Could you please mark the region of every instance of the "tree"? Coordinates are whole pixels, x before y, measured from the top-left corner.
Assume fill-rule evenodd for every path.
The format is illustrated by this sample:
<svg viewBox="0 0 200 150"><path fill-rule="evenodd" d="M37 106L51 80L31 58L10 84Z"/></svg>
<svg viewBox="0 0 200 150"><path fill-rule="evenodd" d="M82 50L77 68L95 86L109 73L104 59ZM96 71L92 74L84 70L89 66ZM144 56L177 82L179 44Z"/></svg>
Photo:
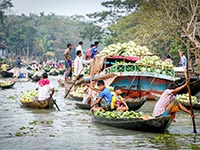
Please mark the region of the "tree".
<svg viewBox="0 0 200 150"><path fill-rule="evenodd" d="M94 40L101 41L103 38L103 33L104 33L102 28L98 26L94 25L92 23L90 24L86 27L83 29L84 30L80 32L80 37L84 39L89 39L90 42Z"/></svg>
<svg viewBox="0 0 200 150"><path fill-rule="evenodd" d="M3 23L4 16L5 14L4 15L5 11L6 10L9 8L13 7L12 2L11 4L11 0L0 0L0 22Z"/></svg>
<svg viewBox="0 0 200 150"><path fill-rule="evenodd" d="M95 23L96 22L100 23L98 22L109 24L115 23L120 18L123 16L127 16L129 14L133 13L140 5L143 1L144 0L109 0L111 1L106 1L101 3L101 5L107 8L108 10L100 12L96 12L92 14L88 14L87 16L93 19L95 19Z"/></svg>

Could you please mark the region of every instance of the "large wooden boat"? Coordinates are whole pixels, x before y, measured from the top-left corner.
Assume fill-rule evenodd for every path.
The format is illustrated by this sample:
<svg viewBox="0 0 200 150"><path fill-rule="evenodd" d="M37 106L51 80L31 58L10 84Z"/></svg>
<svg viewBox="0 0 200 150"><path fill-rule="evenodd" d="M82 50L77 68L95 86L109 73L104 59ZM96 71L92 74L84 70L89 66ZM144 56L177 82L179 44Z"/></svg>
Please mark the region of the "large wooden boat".
<svg viewBox="0 0 200 150"><path fill-rule="evenodd" d="M199 74L198 74L195 72L191 70L189 70L190 83L191 93L193 95L194 95L200 91L200 83ZM177 84L177 87L182 85L185 84L186 79L185 76L184 71L182 67L176 67L174 68L175 70L175 75L178 79L174 82ZM179 94L187 93L188 91L186 86L185 88L178 93Z"/></svg>
<svg viewBox="0 0 200 150"><path fill-rule="evenodd" d="M125 62L129 62L129 64L125 64L117 65L114 63L124 61L124 57L118 57L110 57L105 60L104 64L103 71L93 77L93 80L103 80L105 81L107 86L114 86L112 87L118 86L122 87L124 93L127 93L125 98L135 98L147 95L149 92L149 99L154 99L154 96L151 94L154 93L161 95L163 92L167 87L169 83L174 82L177 78L176 79L175 74L173 71L173 75L163 74L154 72L142 71L138 70L138 66L135 62L139 59L133 57L132 59L126 60L125 61ZM85 82L90 81L90 77L86 77L84 78ZM148 68L148 66L145 67Z"/></svg>
<svg viewBox="0 0 200 150"><path fill-rule="evenodd" d="M144 120L141 118L118 118L113 119L109 118L97 117L92 113L92 119L94 122L103 124L108 125L114 127L125 129L140 131L151 132L157 132L161 133L166 132L168 128L171 123L171 116L161 117L145 120Z"/></svg>
<svg viewBox="0 0 200 150"><path fill-rule="evenodd" d="M51 98L47 98L49 99L46 99L42 101L36 101L28 102L24 102L20 100L23 106L35 108L52 108L54 104L53 100L54 101L56 101Z"/></svg>

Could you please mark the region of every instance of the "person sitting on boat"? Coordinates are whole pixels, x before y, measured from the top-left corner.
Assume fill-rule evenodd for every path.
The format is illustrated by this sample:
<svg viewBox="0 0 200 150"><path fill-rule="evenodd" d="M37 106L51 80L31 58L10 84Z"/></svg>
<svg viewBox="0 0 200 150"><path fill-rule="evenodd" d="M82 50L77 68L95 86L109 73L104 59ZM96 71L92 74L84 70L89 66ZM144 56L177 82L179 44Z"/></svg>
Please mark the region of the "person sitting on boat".
<svg viewBox="0 0 200 150"><path fill-rule="evenodd" d="M120 94L122 94L121 87L117 86L114 87L114 92L115 92L113 96L112 95L111 110L126 111L129 109L126 103Z"/></svg>
<svg viewBox="0 0 200 150"><path fill-rule="evenodd" d="M93 79L90 84L90 85L87 86L85 90L84 88L84 94L85 92L83 99L83 101L82 102L87 104L91 104L91 103L95 102L98 97L99 93L91 89L92 88L90 87L95 88L95 85L96 83Z"/></svg>
<svg viewBox="0 0 200 150"><path fill-rule="evenodd" d="M5 61L2 61L2 63L1 67L2 71L7 72L8 68L8 66Z"/></svg>
<svg viewBox="0 0 200 150"><path fill-rule="evenodd" d="M99 89L96 89L90 86L91 89L96 91L96 92L100 93L98 99L94 102L91 104L91 108L93 108L96 104L100 104L100 107L97 107L97 109L102 110L102 109L107 110L111 110L111 107L112 95L109 89L108 88L107 89L103 80L99 80L97 83L97 85Z"/></svg>
<svg viewBox="0 0 200 150"><path fill-rule="evenodd" d="M48 98L52 98L52 97L54 93L54 88L52 84L48 78L48 77L47 73L43 73L42 76L42 77L38 82L36 88L36 90L40 91L39 92L38 97L38 101L42 101L48 99ZM51 93L48 92L52 91L51 92Z"/></svg>
<svg viewBox="0 0 200 150"><path fill-rule="evenodd" d="M173 63L171 55L167 55L167 59L166 57L165 62L167 62L171 64Z"/></svg>
<svg viewBox="0 0 200 150"><path fill-rule="evenodd" d="M43 72L38 68L36 68L35 72L31 78L40 78L42 76Z"/></svg>
<svg viewBox="0 0 200 150"><path fill-rule="evenodd" d="M191 111L190 111L186 108L176 99L175 94L176 94L180 91L185 87L186 87L189 80L187 80L185 84L181 86L176 88L176 85L174 83L170 83L168 86L168 87L163 93L160 98L157 102L154 108L153 112L154 116L158 117L161 116L171 115L172 121L175 121L175 113L181 110L189 114L194 118L194 115L192 115Z"/></svg>

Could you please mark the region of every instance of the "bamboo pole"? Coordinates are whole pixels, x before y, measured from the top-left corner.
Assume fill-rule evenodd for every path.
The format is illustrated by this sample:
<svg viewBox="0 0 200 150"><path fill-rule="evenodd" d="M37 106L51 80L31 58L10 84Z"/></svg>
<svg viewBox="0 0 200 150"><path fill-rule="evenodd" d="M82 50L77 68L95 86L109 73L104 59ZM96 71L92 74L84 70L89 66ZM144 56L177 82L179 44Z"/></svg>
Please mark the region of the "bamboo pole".
<svg viewBox="0 0 200 150"><path fill-rule="evenodd" d="M187 82L187 86L189 98L190 106L190 110L193 117L194 114L192 104L191 93L190 84L191 83ZM187 62L186 69L184 66L182 61L182 64L183 68L186 80L189 80L189 73L188 64L189 60L188 62L189 57L187 58ZM195 120L196 119L192 118L193 128L193 132L196 134L197 133L196 128ZM181 54L179 50L180 58L181 60ZM189 53L188 49L187 51L187 55Z"/></svg>

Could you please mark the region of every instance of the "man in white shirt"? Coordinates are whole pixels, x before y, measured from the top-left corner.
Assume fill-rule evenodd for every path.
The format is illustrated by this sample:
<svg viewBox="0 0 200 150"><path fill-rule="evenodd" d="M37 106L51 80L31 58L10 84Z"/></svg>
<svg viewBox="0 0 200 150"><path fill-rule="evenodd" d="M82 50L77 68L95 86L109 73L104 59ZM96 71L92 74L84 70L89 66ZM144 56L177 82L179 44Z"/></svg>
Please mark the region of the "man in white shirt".
<svg viewBox="0 0 200 150"><path fill-rule="evenodd" d="M78 46L76 48L76 53L79 49L80 50L82 54L82 58L86 58L84 57L83 48L83 43L84 42L80 41Z"/></svg>
<svg viewBox="0 0 200 150"><path fill-rule="evenodd" d="M54 93L54 88L49 79L48 80L48 76L47 73L43 73L42 77L40 81L38 81L36 88L36 90L37 88L39 92L38 97L38 101L40 101L44 100L48 98L52 98L52 97Z"/></svg>
<svg viewBox="0 0 200 150"><path fill-rule="evenodd" d="M74 61L74 74L76 78L81 78L79 77L83 76L84 72L84 65L90 64L90 62L94 59L88 60L86 60L82 59L82 53L79 49L76 53L76 57Z"/></svg>

